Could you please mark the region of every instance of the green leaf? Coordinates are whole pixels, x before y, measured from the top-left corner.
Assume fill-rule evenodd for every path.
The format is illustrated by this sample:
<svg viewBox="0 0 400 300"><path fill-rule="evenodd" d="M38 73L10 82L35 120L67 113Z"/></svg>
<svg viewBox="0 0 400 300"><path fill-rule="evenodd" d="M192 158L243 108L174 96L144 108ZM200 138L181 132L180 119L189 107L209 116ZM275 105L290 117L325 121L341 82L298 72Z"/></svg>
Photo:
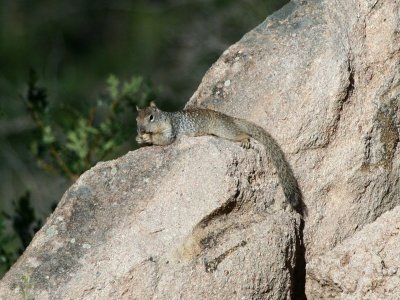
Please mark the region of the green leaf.
<svg viewBox="0 0 400 300"><path fill-rule="evenodd" d="M123 96L131 96L139 91L140 88L143 82L143 78L139 76L133 76L129 82L125 82L123 86L122 92Z"/></svg>
<svg viewBox="0 0 400 300"><path fill-rule="evenodd" d="M86 121L82 118L78 119L78 123L77 127L73 130L68 132L67 135L67 139L66 148L75 153L80 159L84 159L88 153L89 152L88 139L88 128L90 128L86 125Z"/></svg>
<svg viewBox="0 0 400 300"><path fill-rule="evenodd" d="M55 136L53 134L51 127L47 125L43 129L42 135L42 139L43 143L47 144L51 144L55 142Z"/></svg>
<svg viewBox="0 0 400 300"><path fill-rule="evenodd" d="M114 140L111 140L107 141L104 145L103 143L102 148L103 152L109 151L111 149L116 145Z"/></svg>
<svg viewBox="0 0 400 300"><path fill-rule="evenodd" d="M111 134L112 130L112 125L109 120L108 120L101 122L99 126L100 130L102 135L107 135Z"/></svg>
<svg viewBox="0 0 400 300"><path fill-rule="evenodd" d="M119 87L120 83L118 78L114 75L112 74L108 76L107 83L107 90L112 99L117 99L119 95Z"/></svg>
<svg viewBox="0 0 400 300"><path fill-rule="evenodd" d="M100 131L96 128L91 126L87 126L86 129L87 132L93 135L97 135L99 132Z"/></svg>
<svg viewBox="0 0 400 300"><path fill-rule="evenodd" d="M30 150L31 152L34 156L38 156L39 154L38 146L38 142L35 140L33 140L30 145Z"/></svg>

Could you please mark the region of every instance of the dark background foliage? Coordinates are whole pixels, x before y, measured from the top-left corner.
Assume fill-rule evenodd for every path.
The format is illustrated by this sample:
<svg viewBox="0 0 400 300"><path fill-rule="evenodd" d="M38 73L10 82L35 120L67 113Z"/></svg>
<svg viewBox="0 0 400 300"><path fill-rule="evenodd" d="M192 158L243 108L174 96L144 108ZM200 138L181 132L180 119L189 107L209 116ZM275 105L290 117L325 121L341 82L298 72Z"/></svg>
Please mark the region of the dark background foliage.
<svg viewBox="0 0 400 300"><path fill-rule="evenodd" d="M161 107L168 109L180 109L195 90L205 72L229 45L240 39L242 35L264 20L268 15L285 4L288 0L138 0L94 1L84 0L56 1L0 0L0 213L0 277L8 269L30 241L34 233L41 225L60 199L62 194L79 175L98 161L113 158L135 148L135 105L143 105L155 98Z"/></svg>

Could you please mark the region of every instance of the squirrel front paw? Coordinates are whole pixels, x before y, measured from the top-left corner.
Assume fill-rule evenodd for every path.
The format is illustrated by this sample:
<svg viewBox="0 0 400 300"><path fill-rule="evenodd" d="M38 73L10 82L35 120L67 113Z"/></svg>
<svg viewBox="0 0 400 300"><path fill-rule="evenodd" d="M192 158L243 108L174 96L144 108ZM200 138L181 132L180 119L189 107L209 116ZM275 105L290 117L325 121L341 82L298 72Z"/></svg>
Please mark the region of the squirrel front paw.
<svg viewBox="0 0 400 300"><path fill-rule="evenodd" d="M142 137L142 135L137 135L135 140L136 140L137 143L140 144L144 143L144 141Z"/></svg>
<svg viewBox="0 0 400 300"><path fill-rule="evenodd" d="M136 140L138 144L142 144L146 143L147 144L151 144L152 142L151 134L147 133L145 133L141 135L138 134L136 138Z"/></svg>

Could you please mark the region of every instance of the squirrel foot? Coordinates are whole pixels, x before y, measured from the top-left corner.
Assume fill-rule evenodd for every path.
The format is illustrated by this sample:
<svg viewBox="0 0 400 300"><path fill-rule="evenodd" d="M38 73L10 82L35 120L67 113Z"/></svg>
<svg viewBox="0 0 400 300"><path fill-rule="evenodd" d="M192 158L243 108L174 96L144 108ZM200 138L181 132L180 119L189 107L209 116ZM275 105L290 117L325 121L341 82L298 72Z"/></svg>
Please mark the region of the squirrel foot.
<svg viewBox="0 0 400 300"><path fill-rule="evenodd" d="M250 147L250 139L246 138L244 140L243 138L240 142L241 144L241 148L242 147L246 149L249 149Z"/></svg>

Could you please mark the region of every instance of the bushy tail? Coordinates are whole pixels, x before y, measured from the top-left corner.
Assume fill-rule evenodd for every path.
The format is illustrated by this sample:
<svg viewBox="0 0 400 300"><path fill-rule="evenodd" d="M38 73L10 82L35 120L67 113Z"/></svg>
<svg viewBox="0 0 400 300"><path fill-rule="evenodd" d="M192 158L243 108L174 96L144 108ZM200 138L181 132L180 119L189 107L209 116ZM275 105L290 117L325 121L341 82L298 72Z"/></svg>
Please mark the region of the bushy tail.
<svg viewBox="0 0 400 300"><path fill-rule="evenodd" d="M235 122L239 128L253 138L257 140L263 144L266 150L267 155L271 158L277 170L278 176L284 193L287 200L293 208L299 209L302 205L302 195L298 183L290 166L285 157L283 152L278 144L271 135L262 128L250 122L240 119L236 119Z"/></svg>

